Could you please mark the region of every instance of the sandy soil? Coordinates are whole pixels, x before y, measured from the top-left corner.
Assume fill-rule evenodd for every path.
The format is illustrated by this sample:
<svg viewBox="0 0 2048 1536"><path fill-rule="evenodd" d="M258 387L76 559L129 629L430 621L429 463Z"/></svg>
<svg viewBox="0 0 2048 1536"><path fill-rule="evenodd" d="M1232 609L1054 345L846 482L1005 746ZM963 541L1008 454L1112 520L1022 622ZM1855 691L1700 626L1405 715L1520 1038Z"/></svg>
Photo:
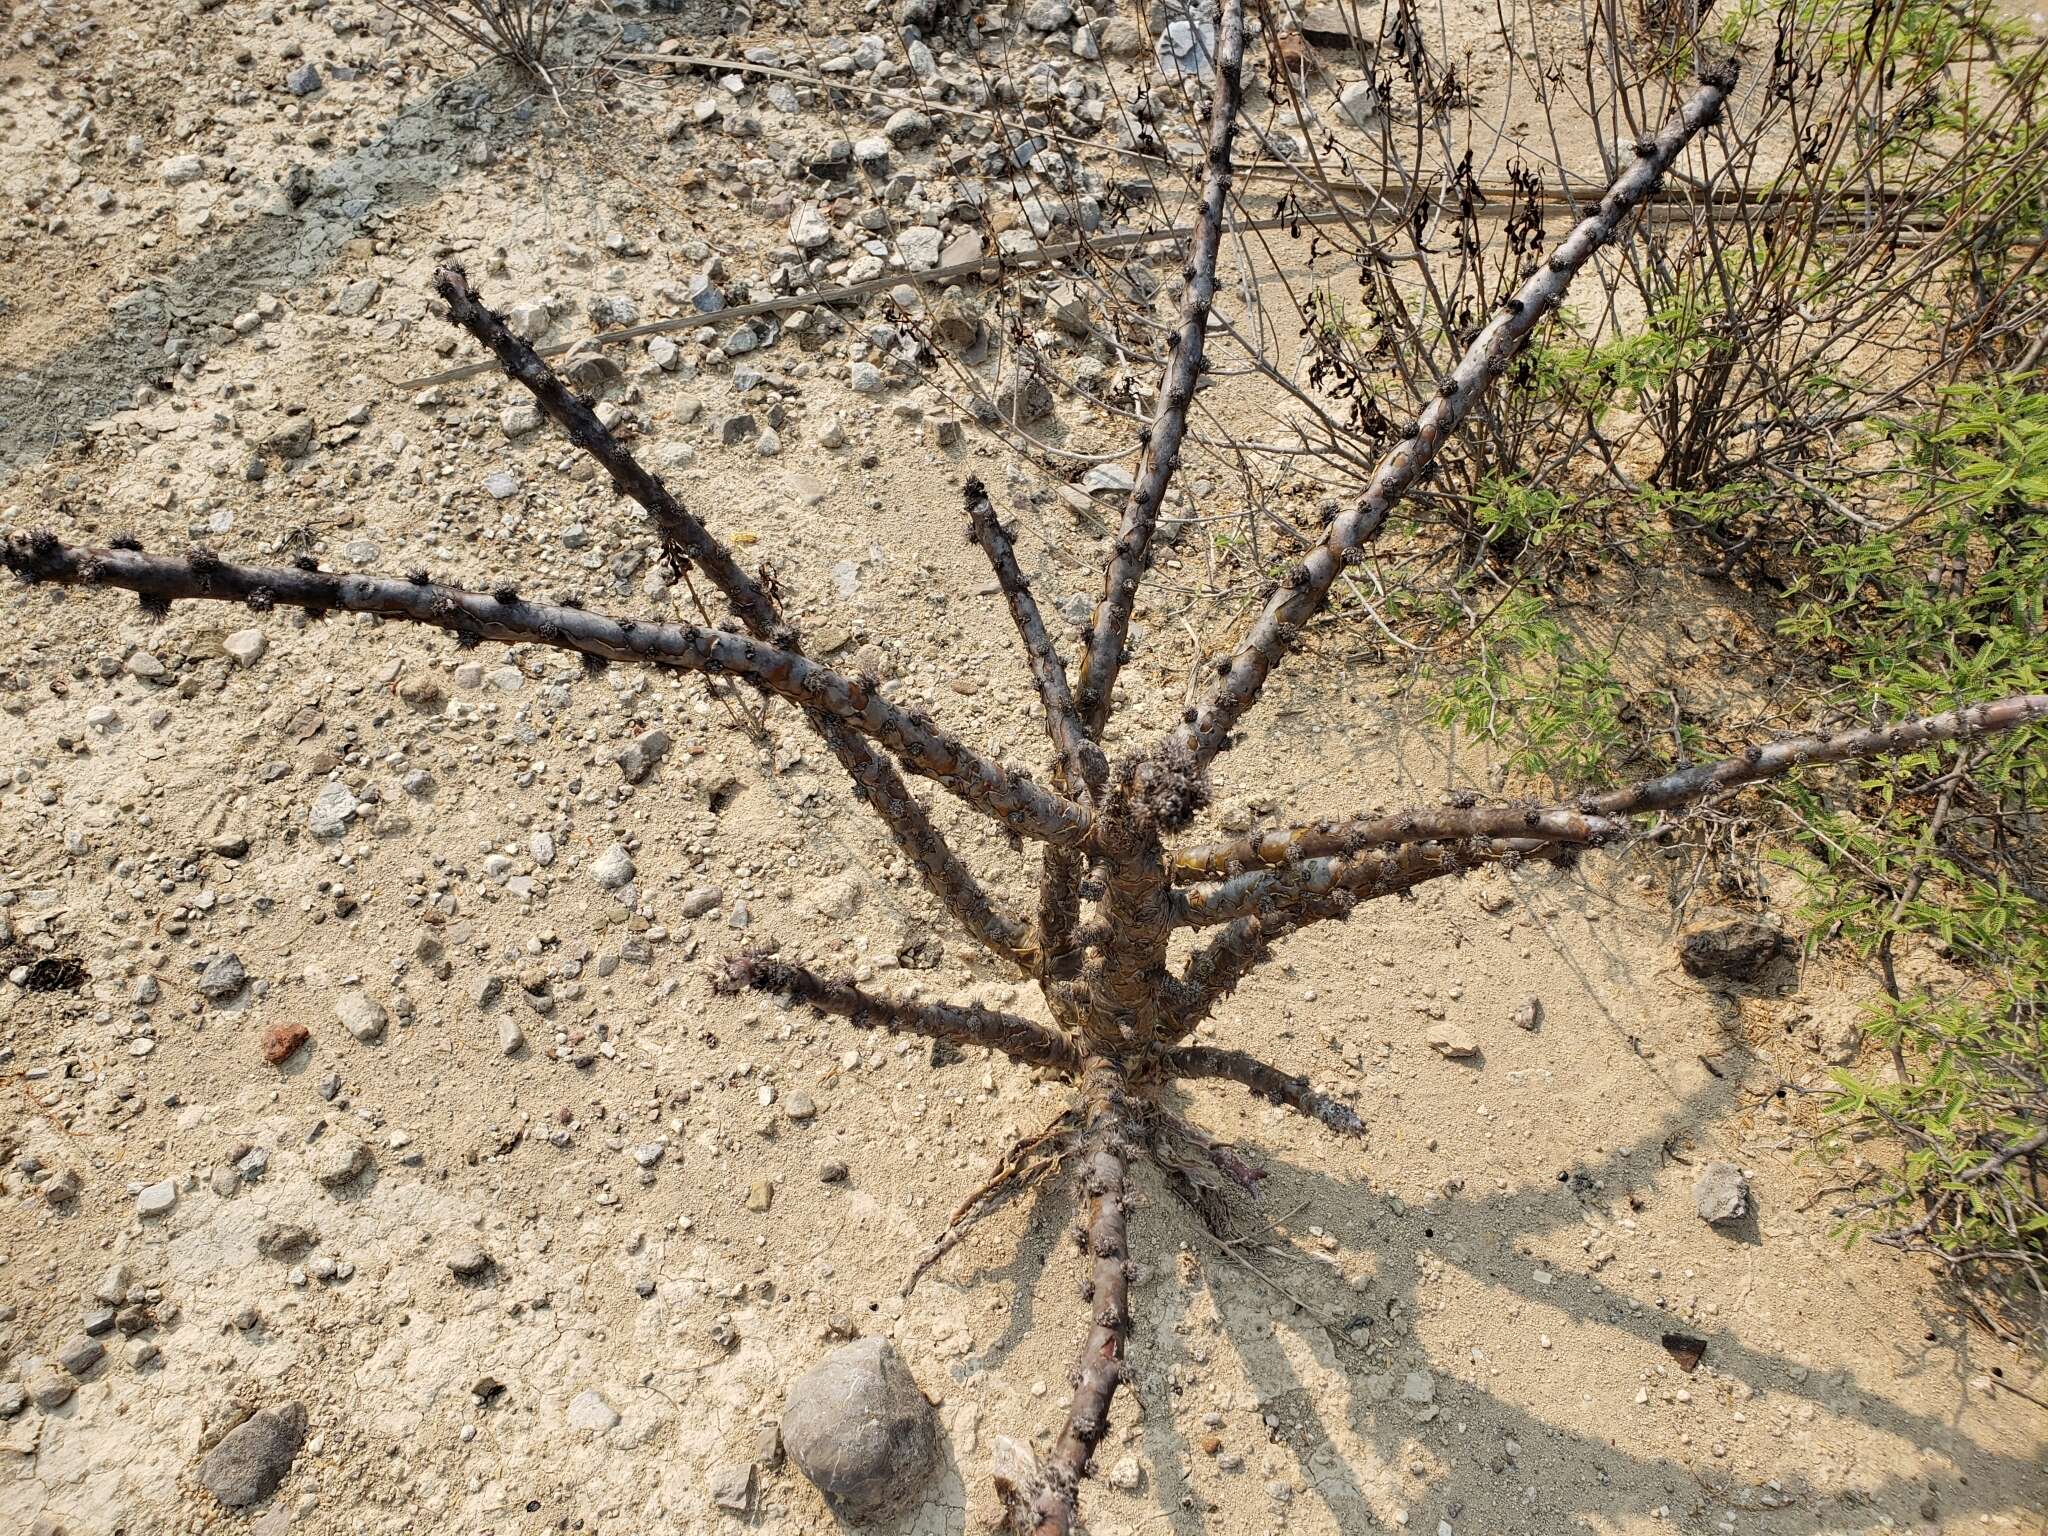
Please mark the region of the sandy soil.
<svg viewBox="0 0 2048 1536"><path fill-rule="evenodd" d="M947 926L787 710L756 745L696 681L582 672L557 654L470 652L376 623L184 606L156 625L126 603L12 588L0 594L0 943L13 967L77 959L75 990L0 982L0 1380L28 1382L80 1332L113 1265L134 1308L65 1402L0 1420L0 1530L826 1532L834 1521L772 1444L788 1384L848 1334L889 1335L942 1415L945 1467L907 1531L983 1529L990 1438L1054 1425L1081 1324L1064 1186L988 1222L904 1303L908 1262L1013 1135L1053 1118L1064 1093L999 1060L960 1059L709 989L705 964L746 935L925 994L1040 1007ZM1849 1051L1865 977L1828 957L1719 991L1677 969L1671 897L1685 871L1644 856L1451 882L1295 939L1206 1031L1353 1094L1372 1131L1362 1151L1230 1091L1192 1094L1191 1114L1265 1164L1267 1244L1223 1250L1147 1175L1133 1369L1087 1497L1097 1533L2038 1531L2047 1425L2032 1364L1960 1326L1921 1268L1838 1238L1797 1095ZM548 432L506 432L513 392L490 377L408 394L396 382L474 357L429 307L434 264L458 255L495 304L559 302L551 338L584 335L593 298L674 314L716 253L731 279L759 279L792 211L781 158L881 120L705 80L621 88L613 109L572 129L494 76L454 79L371 4L53 4L15 4L0 43L1 528L408 569L681 615L636 517ZM640 425L642 452L751 559L771 555L800 623L966 734L1035 764L1043 750L999 601L957 527L957 483L975 469L1007 500L1041 592L1092 595L1104 539L1027 463L975 431L942 448L932 421L964 414L932 383L849 389L850 334L788 325L758 352L725 356L729 324L685 336L674 368L635 345L603 396ZM1482 757L1449 756L1394 672L1347 661L1339 644L1278 687L1219 777L1215 824L1279 805L1308 816L1489 782ZM1167 561L1126 686L1125 741L1177 714L1197 630L1225 620L1172 590L1203 575L1191 544ZM276 1496L226 1513L193 1476L202 1452L244 1414L303 1403L310 1437ZM705 51L724 32L809 70L830 36L894 29L845 7L743 21L693 5L618 21ZM1699 1221L1691 1181L1713 1157L1748 1169L1758 1210L1734 1230ZM979 823L938 805L962 852L1001 889L1022 891L1027 867ZM742 364L766 377L744 404L780 448L722 440ZM1713 675L1746 638L1732 619L1672 659ZM657 726L674 746L638 784L613 757ZM629 906L590 874L614 843L638 865ZM1103 68L1018 34L1009 50L1084 80ZM314 1175L348 1136L373 1166L337 1189ZM1469 1031L1482 1054L1447 1061L1422 1041L1439 1018ZM312 1040L277 1069L261 1058L264 1031L299 1022ZM202 993L204 967L233 953L250 980L230 997ZM959 139L904 152L912 176L945 179ZM337 837L317 836L310 813L340 785L355 808ZM713 1483L754 1463L750 1509L717 1509ZM308 1228L310 1246L270 1258L258 1240L282 1223ZM1696 1373L1660 1345L1674 1331L1707 1341ZM344 1027L369 1002L387 1023L373 1043ZM245 666L222 643L253 625L262 651ZM284 81L306 61L323 83L301 98ZM466 1246L492 1260L479 1277L451 1273Z"/></svg>

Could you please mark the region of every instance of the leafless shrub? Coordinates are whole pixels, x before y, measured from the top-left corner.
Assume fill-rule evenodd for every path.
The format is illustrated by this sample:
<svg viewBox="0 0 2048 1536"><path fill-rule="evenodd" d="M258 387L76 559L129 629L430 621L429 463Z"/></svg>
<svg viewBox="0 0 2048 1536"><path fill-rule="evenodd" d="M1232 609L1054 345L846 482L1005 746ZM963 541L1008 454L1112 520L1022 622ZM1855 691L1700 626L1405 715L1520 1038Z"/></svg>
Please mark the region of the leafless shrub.
<svg viewBox="0 0 2048 1536"><path fill-rule="evenodd" d="M1881 728L1781 741L1628 788L1551 805L1470 803L1285 828L1193 847L1178 838L1207 800L1209 770L1339 581L1490 393L1596 251L1616 240L1692 139L1720 117L1734 74L1716 69L1625 162L1605 196L1481 318L1420 409L1397 425L1360 495L1284 566L1238 645L1212 662L1195 701L1167 734L1110 762L1102 747L1132 622L1204 369L1240 119L1244 6L1227 0L1220 21L1200 204L1139 465L1071 683L991 498L976 480L963 487L968 535L987 556L1024 648L1053 762L1049 783L1001 763L859 678L807 658L773 582L750 573L478 297L458 267L437 279L450 314L647 515L672 570L700 570L732 607L733 628L613 618L578 606L530 600L510 586L474 592L431 579L329 573L308 557L285 569L241 566L205 549L158 557L123 539L106 548L75 548L47 532L7 541L4 563L27 582L134 590L152 615L186 599L367 613L444 628L463 646L505 640L577 651L594 667L617 661L723 676L792 704L831 748L936 900L988 951L1038 987L1051 1020L877 994L770 952L736 953L718 966L721 986L761 990L875 1028L985 1047L1075 1085L1075 1103L1009 1153L912 1273L911 1282L985 1212L1062 1166L1078 1170L1088 1327L1066 1420L1045 1455L999 1440L997 1484L1013 1530L1062 1536L1076 1526L1078 1495L1125 1372L1133 1265L1127 1225L1131 1165L1149 1156L1174 1191L1214 1225L1259 1181L1250 1159L1181 1118L1163 1092L1176 1078L1228 1080L1350 1137L1366 1129L1352 1105L1245 1052L1187 1043L1282 937L1432 881L1498 861L1565 860L1631 835L1633 820L1813 764L1976 736L2048 718L2048 695L2024 695ZM979 883L934 825L898 770L933 781L1043 854L1036 913L1028 917Z"/></svg>
<svg viewBox="0 0 2048 1536"><path fill-rule="evenodd" d="M416 21L449 46L508 64L540 82L549 82L549 50L569 10L569 0L376 0L380 6L408 20Z"/></svg>

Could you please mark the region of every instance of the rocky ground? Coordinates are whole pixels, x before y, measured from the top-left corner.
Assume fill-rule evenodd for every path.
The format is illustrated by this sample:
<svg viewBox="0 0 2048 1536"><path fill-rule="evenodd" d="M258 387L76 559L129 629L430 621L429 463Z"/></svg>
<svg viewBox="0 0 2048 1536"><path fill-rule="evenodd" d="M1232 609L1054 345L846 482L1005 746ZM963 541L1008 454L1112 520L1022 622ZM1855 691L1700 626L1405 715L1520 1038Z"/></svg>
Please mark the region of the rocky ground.
<svg viewBox="0 0 2048 1536"><path fill-rule="evenodd" d="M756 741L701 681L582 669L547 651L473 651L391 625L183 605L162 624L114 600L12 588L0 648L0 1529L68 1532L827 1531L835 1522L776 1434L792 1384L848 1339L887 1339L937 1412L936 1470L894 1530L958 1533L988 1518L990 1437L1053 1427L1081 1325L1064 1187L989 1222L904 1301L908 1263L1007 1142L1065 1102L1021 1069L711 992L707 961L756 940L909 992L1038 1007L952 932L788 710ZM619 6L600 23L619 53L719 54L773 72L564 73L564 101L459 67L369 2L121 4L15 3L0 38L0 529L442 574L680 616L693 612L626 505L492 376L407 387L476 355L431 309L431 271L451 256L535 340L685 313L721 319L567 361L675 490L777 578L811 640L971 737L1034 762L1042 748L997 594L959 533L958 482L976 470L1014 515L1032 577L1067 612L1093 594L1119 431L1005 369L1006 326L1030 327L1072 386L1114 394L1125 361L1060 318L1085 300L1052 272L912 287L915 273L1113 219L1112 182L1005 154L978 110L996 105L1105 147L1130 134L1149 28L1051 0L961 20L854 7ZM2036 1530L2047 1425L2029 1363L1962 1327L1919 1269L1838 1239L1796 1091L1853 1054L1857 972L1782 952L1699 979L1678 962L1668 868L1641 858L1480 876L1300 937L1206 1030L1351 1095L1372 1128L1363 1151L1229 1093L1201 1091L1190 1109L1268 1166L1262 1242L1222 1249L1156 1184L1138 1215L1134 1372L1086 1500L1098 1533ZM1392 673L1345 661L1341 643L1278 690L1221 782L1211 825L1395 802L1486 779L1482 760L1447 757ZM1163 560L1123 718L1131 738L1174 717L1198 636L1204 556L1193 532ZM998 838L938 806L961 851L997 886L1021 890L1026 867ZM725 311L814 287L875 283L867 298L733 319ZM976 420L982 395L1070 460L1017 454ZM1229 497L1220 474L1191 481L1184 514ZM816 77L891 93L833 100ZM1690 661L1744 653L1732 630Z"/></svg>

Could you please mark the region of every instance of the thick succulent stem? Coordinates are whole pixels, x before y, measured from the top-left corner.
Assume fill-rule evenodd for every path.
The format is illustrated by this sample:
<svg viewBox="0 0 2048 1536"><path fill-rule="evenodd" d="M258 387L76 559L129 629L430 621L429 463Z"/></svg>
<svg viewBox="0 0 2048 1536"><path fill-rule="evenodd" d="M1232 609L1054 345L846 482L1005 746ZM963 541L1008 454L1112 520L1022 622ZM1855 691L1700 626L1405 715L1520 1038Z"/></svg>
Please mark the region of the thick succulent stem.
<svg viewBox="0 0 2048 1536"><path fill-rule="evenodd" d="M1635 161L1617 178L1594 212L1580 222L1474 340L1401 443L1382 458L1358 506L1335 517L1322 540L1276 588L1234 656L1220 664L1220 675L1204 700L1169 738L1204 765L1213 760L1302 629L1321 608L1343 567L1379 532L1396 502L1419 481L1441 448L1510 363L1535 326L1559 304L1573 277L1601 246L1616 238L1625 219L1651 192L1690 138L1718 117L1734 79L1732 71L1708 80L1654 138L1641 141Z"/></svg>
<svg viewBox="0 0 2048 1536"><path fill-rule="evenodd" d="M1269 918L1347 894L1352 902L1393 893L1432 879L1513 858L1568 858L1579 846L1515 838L1416 843L1385 852L1373 851L1332 858L1308 858L1275 868L1250 871L1224 880L1180 888L1173 893L1176 925L1201 927L1229 923L1248 916Z"/></svg>
<svg viewBox="0 0 2048 1536"><path fill-rule="evenodd" d="M1091 1325L1076 1364L1074 1397L1064 1426L1048 1458L1024 1484L997 1481L1012 1529L1036 1536L1067 1536L1076 1529L1078 1487L1107 1428L1110 1403L1125 1376L1125 1353L1130 1324L1127 1174L1140 1140L1120 1067L1098 1058L1088 1061L1081 1088L1084 1123L1081 1178L1084 1203L1078 1235L1091 1266L1082 1293L1091 1310Z"/></svg>
<svg viewBox="0 0 2048 1536"><path fill-rule="evenodd" d="M1024 1064L1072 1076L1080 1071L1081 1059L1073 1045L1058 1033L1020 1017L980 1007L898 999L866 992L849 981L821 977L804 966L762 955L744 954L726 959L719 974L719 984L726 990L748 989L781 996L848 1019L857 1027L912 1033L955 1044L988 1047Z"/></svg>
<svg viewBox="0 0 2048 1536"><path fill-rule="evenodd" d="M1202 1046L1181 1046L1164 1053L1160 1061L1169 1076L1187 1078L1224 1078L1243 1085L1259 1097L1307 1115L1339 1134L1362 1136L1366 1128L1356 1111L1339 1099L1315 1089L1306 1078L1289 1075L1245 1052Z"/></svg>
<svg viewBox="0 0 2048 1536"><path fill-rule="evenodd" d="M1150 1043L1162 1027L1161 1009L1170 992L1165 956L1180 910L1166 873L1161 835L1184 826L1207 797L1202 777L1169 753L1143 755L1124 761L1096 813L1092 849L1102 862L1105 890L1099 913L1104 938L1082 969L1090 1003L1081 1028L1093 1051L1113 1059L1128 1059L1129 1053Z"/></svg>
<svg viewBox="0 0 2048 1536"><path fill-rule="evenodd" d="M1611 817L1590 816L1574 807L1525 805L1422 809L1259 832L1237 839L1193 846L1174 852L1170 862L1175 879L1184 881L1227 875L1304 860L1428 841L1517 838L1597 847L1626 833L1627 823Z"/></svg>
<svg viewBox="0 0 2048 1536"><path fill-rule="evenodd" d="M1179 461L1188 411L1203 371L1206 334L1214 294L1224 215L1232 181L1231 152L1240 106L1244 24L1242 0L1225 0L1218 26L1215 75L1202 197L1183 272L1184 290L1176 327L1169 340L1169 362L1161 383L1157 412L1146 436L1144 455L1105 576L1104 594L1093 613L1075 691L1090 733L1099 738L1110 716L1115 683L1122 664L1138 591L1148 566L1161 506Z"/></svg>
<svg viewBox="0 0 2048 1536"><path fill-rule="evenodd" d="M738 677L881 742L917 772L931 778L1021 836L1076 844L1086 835L1089 812L985 757L920 716L893 706L863 683L764 641L696 625L616 619L587 610L520 599L507 592L483 593L427 581L232 564L203 551L187 558L152 556L135 550L68 547L49 535L9 540L5 564L28 580L133 590L156 602L203 599L366 613L447 628L468 644L483 640L546 645L600 658Z"/></svg>

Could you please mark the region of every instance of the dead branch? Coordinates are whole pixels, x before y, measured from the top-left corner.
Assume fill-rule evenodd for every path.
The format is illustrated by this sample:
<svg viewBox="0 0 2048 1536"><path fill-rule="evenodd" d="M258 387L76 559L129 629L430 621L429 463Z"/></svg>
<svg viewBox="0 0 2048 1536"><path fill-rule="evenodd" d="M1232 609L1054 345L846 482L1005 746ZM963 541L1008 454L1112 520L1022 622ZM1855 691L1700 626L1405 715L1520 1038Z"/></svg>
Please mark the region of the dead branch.
<svg viewBox="0 0 2048 1536"><path fill-rule="evenodd" d="M1042 1131L1021 1137L1006 1149L990 1177L955 1208L945 1231L918 1258L900 1293L909 1298L921 1277L964 1239L968 1231L987 1215L1057 1171L1076 1151L1079 1110L1069 1105Z"/></svg>
<svg viewBox="0 0 2048 1536"><path fill-rule="evenodd" d="M1338 575L1378 533L1397 502L1422 478L1438 452L1507 367L1537 324L1560 303L1571 281L1600 247L1616 239L1626 218L1646 198L1696 132L1718 119L1734 80L1733 70L1713 73L1656 136L1637 143L1637 159L1620 174L1594 212L1583 219L1474 340L1401 443L1382 458L1358 506L1334 518L1323 539L1277 587L1235 654L1219 663L1219 676L1206 697L1171 735L1170 740L1204 766L1215 757L1309 620L1321 609Z"/></svg>
<svg viewBox="0 0 2048 1536"><path fill-rule="evenodd" d="M661 541L670 564L681 571L698 565L724 594L751 635L797 652L802 645L772 596L742 570L725 545L616 439L587 403L564 385L533 347L517 337L470 286L461 266L449 265L437 274L436 284L455 321L489 348L507 375L525 387L566 436L605 469L617 487L641 506ZM826 714L809 712L805 718L819 732L932 894L978 941L1029 975L1037 974L1041 955L1026 923L1000 910L955 854L887 759L853 730Z"/></svg>
<svg viewBox="0 0 2048 1536"><path fill-rule="evenodd" d="M8 540L4 563L25 581L129 589L158 604L195 599L252 602L259 610L282 604L319 612L337 609L417 622L449 630L467 645L483 640L544 645L594 657L738 677L883 743L915 771L933 779L1020 836L1078 844L1088 832L1088 811L982 756L923 717L890 704L864 683L766 642L696 625L618 619L573 607L527 601L508 591L481 593L428 581L230 564L203 550L188 558L151 556L135 550L71 547L46 534Z"/></svg>

